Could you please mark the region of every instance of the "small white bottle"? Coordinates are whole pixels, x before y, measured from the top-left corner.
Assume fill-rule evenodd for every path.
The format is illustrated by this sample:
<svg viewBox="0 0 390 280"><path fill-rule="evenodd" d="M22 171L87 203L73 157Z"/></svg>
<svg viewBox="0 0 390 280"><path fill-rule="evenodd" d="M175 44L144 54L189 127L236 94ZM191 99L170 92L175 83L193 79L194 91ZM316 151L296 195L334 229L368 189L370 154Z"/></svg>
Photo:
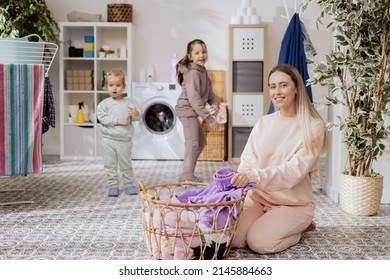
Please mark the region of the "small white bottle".
<svg viewBox="0 0 390 280"><path fill-rule="evenodd" d="M146 80L148 82L154 82L154 70L152 65L149 65L147 69L147 73Z"/></svg>
<svg viewBox="0 0 390 280"><path fill-rule="evenodd" d="M120 50L120 57L121 59L125 59L127 56L127 51L126 47L121 47Z"/></svg>
<svg viewBox="0 0 390 280"><path fill-rule="evenodd" d="M144 68L142 68L139 73L139 82L146 82L146 74Z"/></svg>
<svg viewBox="0 0 390 280"><path fill-rule="evenodd" d="M171 66L170 73L170 82L175 83L176 83L176 66L178 62L177 56L176 53L174 53L172 59L171 58L171 63L170 68Z"/></svg>

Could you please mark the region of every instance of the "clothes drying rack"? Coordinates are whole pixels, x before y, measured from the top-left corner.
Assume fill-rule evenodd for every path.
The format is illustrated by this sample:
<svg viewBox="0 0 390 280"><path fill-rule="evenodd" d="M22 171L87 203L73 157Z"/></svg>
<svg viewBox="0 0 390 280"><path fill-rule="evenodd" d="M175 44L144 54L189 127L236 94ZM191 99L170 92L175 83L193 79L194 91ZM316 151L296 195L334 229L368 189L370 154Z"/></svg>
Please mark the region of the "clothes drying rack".
<svg viewBox="0 0 390 280"><path fill-rule="evenodd" d="M45 67L45 73L47 77L49 71L58 49L57 45L53 43L44 41L36 34L32 34L21 38L0 38L0 64L43 64Z"/></svg>
<svg viewBox="0 0 390 280"><path fill-rule="evenodd" d="M57 45L53 43L43 41L37 34L32 34L22 38L0 38L0 64L43 64L44 66L45 76L47 76L58 49ZM27 200L24 201L1 202L0 206L20 204L30 204L35 202ZM15 189L0 190L0 193L5 192L13 192L26 191L22 188L13 188ZM0 179L8 179L12 176L4 176Z"/></svg>

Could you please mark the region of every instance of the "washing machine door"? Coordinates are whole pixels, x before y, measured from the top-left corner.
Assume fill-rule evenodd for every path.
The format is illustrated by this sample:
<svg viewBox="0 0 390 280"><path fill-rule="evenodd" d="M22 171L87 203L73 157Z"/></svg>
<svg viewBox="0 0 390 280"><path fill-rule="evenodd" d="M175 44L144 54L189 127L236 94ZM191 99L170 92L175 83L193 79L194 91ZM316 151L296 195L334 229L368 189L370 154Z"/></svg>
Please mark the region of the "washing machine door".
<svg viewBox="0 0 390 280"><path fill-rule="evenodd" d="M174 127L176 123L176 119L174 109L170 105L163 102L155 102L157 103L150 104L143 114L143 122L145 126L152 134L163 135L169 133Z"/></svg>

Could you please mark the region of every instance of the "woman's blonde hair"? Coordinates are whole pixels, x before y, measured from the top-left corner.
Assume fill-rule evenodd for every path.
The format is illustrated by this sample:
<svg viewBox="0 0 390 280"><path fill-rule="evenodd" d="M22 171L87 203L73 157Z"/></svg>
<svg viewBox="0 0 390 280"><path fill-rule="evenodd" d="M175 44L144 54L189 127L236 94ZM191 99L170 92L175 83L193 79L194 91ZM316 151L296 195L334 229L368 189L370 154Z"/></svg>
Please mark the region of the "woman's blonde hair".
<svg viewBox="0 0 390 280"><path fill-rule="evenodd" d="M316 140L317 138L313 130L312 123L312 118L319 120L326 126L321 116L310 101L308 97L305 85L301 75L297 69L291 65L287 64L281 64L274 67L270 72L268 76L268 80L271 75L275 72L282 72L290 76L296 87L297 91L297 95L295 99L295 109L297 116L298 122L301 127L303 135L303 143L304 147L308 154L314 154L315 146L319 147L322 146L321 152L326 152L328 145L328 137L326 129L324 137L323 143L318 143L321 139Z"/></svg>

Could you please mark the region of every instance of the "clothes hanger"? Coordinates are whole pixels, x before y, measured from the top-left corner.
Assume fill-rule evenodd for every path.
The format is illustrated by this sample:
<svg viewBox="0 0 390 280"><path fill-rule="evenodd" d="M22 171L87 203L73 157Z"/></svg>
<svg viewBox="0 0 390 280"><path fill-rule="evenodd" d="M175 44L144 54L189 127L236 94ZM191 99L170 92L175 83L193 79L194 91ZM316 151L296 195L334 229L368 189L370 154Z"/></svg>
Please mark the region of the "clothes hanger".
<svg viewBox="0 0 390 280"><path fill-rule="evenodd" d="M286 15L281 15L281 17L287 19L288 22L290 22L290 17L289 12L287 6L286 0L283 0L284 4L284 8L285 8ZM298 1L294 0L294 13L298 12L297 11L297 2Z"/></svg>

